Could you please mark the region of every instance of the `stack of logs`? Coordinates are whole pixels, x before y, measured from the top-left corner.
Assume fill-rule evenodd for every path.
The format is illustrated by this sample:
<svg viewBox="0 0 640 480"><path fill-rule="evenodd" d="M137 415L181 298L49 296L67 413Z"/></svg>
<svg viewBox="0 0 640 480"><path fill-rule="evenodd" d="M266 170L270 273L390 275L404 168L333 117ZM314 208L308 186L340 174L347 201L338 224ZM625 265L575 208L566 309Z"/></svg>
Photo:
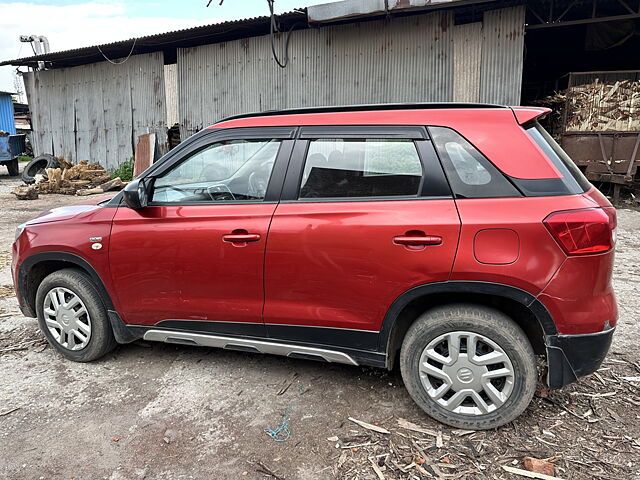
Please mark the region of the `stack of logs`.
<svg viewBox="0 0 640 480"><path fill-rule="evenodd" d="M63 159L57 159L61 168L47 168L45 174L37 174L35 185L19 187L12 192L20 199L33 199L38 197L38 193L46 194L53 193L82 196L103 193L108 191L122 188L126 184L118 177L112 179L103 167L97 164L90 164L85 159L75 166Z"/></svg>
<svg viewBox="0 0 640 480"><path fill-rule="evenodd" d="M626 80L604 83L597 80L592 83L570 87L565 93L567 100L567 106L566 131L640 131L640 81Z"/></svg>

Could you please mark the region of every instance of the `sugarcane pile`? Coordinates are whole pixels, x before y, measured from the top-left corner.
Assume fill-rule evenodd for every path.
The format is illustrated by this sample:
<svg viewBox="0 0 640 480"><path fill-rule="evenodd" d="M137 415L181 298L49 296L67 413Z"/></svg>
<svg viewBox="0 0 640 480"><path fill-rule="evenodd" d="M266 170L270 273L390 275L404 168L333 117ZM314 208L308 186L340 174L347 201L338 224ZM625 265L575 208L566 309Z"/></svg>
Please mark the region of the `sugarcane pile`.
<svg viewBox="0 0 640 480"><path fill-rule="evenodd" d="M602 83L597 79L592 83L570 87L564 94L567 99L566 131L640 131L640 81L625 80L606 83Z"/></svg>

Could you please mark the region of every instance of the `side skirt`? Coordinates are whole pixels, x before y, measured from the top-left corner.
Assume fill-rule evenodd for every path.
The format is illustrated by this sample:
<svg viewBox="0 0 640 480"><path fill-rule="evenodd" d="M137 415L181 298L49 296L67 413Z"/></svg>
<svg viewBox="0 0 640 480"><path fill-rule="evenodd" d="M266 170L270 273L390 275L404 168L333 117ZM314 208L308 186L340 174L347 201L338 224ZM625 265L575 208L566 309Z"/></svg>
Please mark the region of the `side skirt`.
<svg viewBox="0 0 640 480"><path fill-rule="evenodd" d="M272 338L228 335L202 332L192 332L183 330L141 326L127 325L127 329L131 332L132 336L146 340L175 344L211 347L231 350L279 355L291 358L305 359L359 366L369 366L381 368L386 367L386 357L384 353L362 350L340 346L330 346L279 338Z"/></svg>
<svg viewBox="0 0 640 480"><path fill-rule="evenodd" d="M341 352L325 349L265 341L221 336L159 330L149 330L144 335L144 340L172 343L203 346L259 353L264 353L285 356L295 358L301 358L319 360L328 362L349 364L358 366L358 362L348 355Z"/></svg>

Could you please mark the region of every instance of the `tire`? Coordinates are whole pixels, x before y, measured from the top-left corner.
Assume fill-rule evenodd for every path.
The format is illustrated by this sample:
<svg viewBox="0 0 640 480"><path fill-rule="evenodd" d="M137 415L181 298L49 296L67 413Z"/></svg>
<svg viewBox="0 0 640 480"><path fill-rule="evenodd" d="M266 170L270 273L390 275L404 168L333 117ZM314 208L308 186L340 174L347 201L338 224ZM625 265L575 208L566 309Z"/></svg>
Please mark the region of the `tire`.
<svg viewBox="0 0 640 480"><path fill-rule="evenodd" d="M506 315L491 308L468 304L455 304L432 309L420 316L410 327L403 341L400 356L401 374L407 390L416 403L431 417L447 425L457 428L480 430L498 427L514 420L527 408L535 391L537 380L537 363L533 349L524 331ZM472 357L477 361L472 363L466 353L468 348L480 354ZM489 381L483 380L488 374L498 377ZM460 355L453 354L457 345ZM490 357L481 358L489 353L495 360ZM465 399L458 406L459 399Z"/></svg>
<svg viewBox="0 0 640 480"><path fill-rule="evenodd" d="M58 160L53 156L49 154L43 154L31 160L25 167L22 173L22 180L27 184L31 184L35 183L35 175L47 168L58 168L59 166Z"/></svg>
<svg viewBox="0 0 640 480"><path fill-rule="evenodd" d="M87 362L98 359L115 348L116 343L104 304L92 280L82 271L74 269L63 269L50 274L41 282L36 294L36 311L40 328L51 345L67 359L78 362ZM54 307L52 293L54 291L59 304L63 305L70 305L75 302L73 295L81 301L70 309L58 309L58 316L50 315ZM63 328L78 333L60 333ZM61 295L65 298L67 304L60 302ZM73 319L74 315L79 315L79 323ZM49 328L56 322L60 328ZM82 345L81 337L85 337L86 344ZM81 313L73 313L74 309ZM54 334L58 334L58 340ZM81 312L86 311L86 315Z"/></svg>
<svg viewBox="0 0 640 480"><path fill-rule="evenodd" d="M19 174L19 168L18 159L16 158L5 164L6 165L9 177L10 176L18 176Z"/></svg>

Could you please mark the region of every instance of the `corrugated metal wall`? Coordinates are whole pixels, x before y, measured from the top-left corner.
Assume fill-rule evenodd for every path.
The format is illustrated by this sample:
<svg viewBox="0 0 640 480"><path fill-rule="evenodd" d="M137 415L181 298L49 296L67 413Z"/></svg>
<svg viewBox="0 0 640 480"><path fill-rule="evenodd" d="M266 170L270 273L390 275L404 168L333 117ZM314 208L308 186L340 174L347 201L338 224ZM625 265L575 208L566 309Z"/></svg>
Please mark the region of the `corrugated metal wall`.
<svg viewBox="0 0 640 480"><path fill-rule="evenodd" d="M457 102L480 102L480 96L481 66L482 60L482 22L476 22L462 25L456 25L454 28L454 73L453 100Z"/></svg>
<svg viewBox="0 0 640 480"><path fill-rule="evenodd" d="M433 14L320 28L294 32L290 45L290 63L286 69L280 69L272 59L268 35L218 44L178 50L179 106L183 138L226 116L246 112L306 106L391 102L450 101L453 95L453 17L450 11Z"/></svg>
<svg viewBox="0 0 640 480"><path fill-rule="evenodd" d="M0 130L12 134L16 134L14 115L14 111L12 99L11 95L3 93L0 93Z"/></svg>
<svg viewBox="0 0 640 480"><path fill-rule="evenodd" d="M519 104L521 91L524 45L524 35L525 5L516 7L490 11L484 13L483 26L483 38L480 98L485 102L513 105Z"/></svg>
<svg viewBox="0 0 640 480"><path fill-rule="evenodd" d="M169 128L179 122L178 98L177 75L177 64L164 65L165 96L166 100L167 119L166 123Z"/></svg>
<svg viewBox="0 0 640 480"><path fill-rule="evenodd" d="M374 21L320 27L294 32L290 45L290 64L281 70L272 59L270 37L264 36L178 50L176 79L172 66L164 66L162 53L135 55L120 66L104 62L84 66L29 73L24 77L34 128L32 138L35 154L52 153L75 162L85 159L113 168L132 156L137 135L156 132L160 154L166 147L167 129L178 117L183 138L227 116L247 112L309 106L392 102L475 101L518 105L520 99L524 38L524 10L523 6L485 12L482 22L454 26L452 10Z"/></svg>
<svg viewBox="0 0 640 480"><path fill-rule="evenodd" d="M132 56L124 63L118 66L105 62L70 68L43 71L25 74L24 80L32 116L33 129L32 140L35 154L50 153L74 162L86 159L111 169L133 156L135 141L140 134L156 132L159 150L164 151L166 142L166 117L163 54L159 53Z"/></svg>
<svg viewBox="0 0 640 480"><path fill-rule="evenodd" d="M290 63L286 69L280 69L271 58L270 38L265 36L178 50L178 81L180 122L183 138L227 116L247 112L307 106L394 102L467 101L518 104L520 100L523 46L524 7L515 7L486 12L482 23L454 26L452 12L439 12L423 15L318 28L294 32L290 46Z"/></svg>

